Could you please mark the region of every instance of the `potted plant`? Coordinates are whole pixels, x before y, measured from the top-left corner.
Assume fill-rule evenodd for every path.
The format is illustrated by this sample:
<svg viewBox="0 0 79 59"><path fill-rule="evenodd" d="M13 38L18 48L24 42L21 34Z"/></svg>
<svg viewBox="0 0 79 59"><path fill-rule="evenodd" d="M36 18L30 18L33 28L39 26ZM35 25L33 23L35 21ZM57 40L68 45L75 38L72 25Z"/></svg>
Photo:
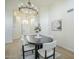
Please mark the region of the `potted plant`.
<svg viewBox="0 0 79 59"><path fill-rule="evenodd" d="M37 24L39 25L34 28L36 29L34 29L38 37L39 37L39 33L41 30L40 24Z"/></svg>

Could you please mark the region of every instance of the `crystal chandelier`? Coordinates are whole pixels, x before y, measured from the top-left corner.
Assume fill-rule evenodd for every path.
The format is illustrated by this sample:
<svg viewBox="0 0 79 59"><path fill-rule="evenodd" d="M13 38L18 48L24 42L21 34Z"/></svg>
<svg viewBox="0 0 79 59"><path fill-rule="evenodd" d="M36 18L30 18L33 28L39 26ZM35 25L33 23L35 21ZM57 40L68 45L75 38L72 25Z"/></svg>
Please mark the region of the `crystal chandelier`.
<svg viewBox="0 0 79 59"><path fill-rule="evenodd" d="M27 3L26 4L22 3L18 8L18 11L15 11L14 14L16 16L25 16L29 18L31 18L37 16L38 16L38 8L32 4L30 0L27 0Z"/></svg>

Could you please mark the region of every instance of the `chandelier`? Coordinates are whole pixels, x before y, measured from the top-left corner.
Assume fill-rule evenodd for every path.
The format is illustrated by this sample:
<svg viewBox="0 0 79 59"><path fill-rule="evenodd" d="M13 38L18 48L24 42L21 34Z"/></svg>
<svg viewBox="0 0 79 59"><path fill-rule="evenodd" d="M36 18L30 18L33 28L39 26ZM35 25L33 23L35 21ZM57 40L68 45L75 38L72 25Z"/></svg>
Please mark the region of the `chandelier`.
<svg viewBox="0 0 79 59"><path fill-rule="evenodd" d="M14 14L16 16L25 16L29 18L34 18L32 17L38 16L38 8L32 4L30 0L27 0L27 3L25 5L24 3L18 7L18 11L15 11Z"/></svg>

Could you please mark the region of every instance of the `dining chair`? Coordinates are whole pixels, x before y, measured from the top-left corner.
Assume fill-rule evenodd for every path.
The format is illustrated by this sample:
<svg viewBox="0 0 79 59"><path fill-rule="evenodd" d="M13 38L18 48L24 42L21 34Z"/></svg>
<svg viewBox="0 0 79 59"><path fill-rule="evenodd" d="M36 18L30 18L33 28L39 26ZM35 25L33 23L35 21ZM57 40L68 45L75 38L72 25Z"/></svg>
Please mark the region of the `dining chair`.
<svg viewBox="0 0 79 59"><path fill-rule="evenodd" d="M40 54L43 58L44 56L44 59L47 59L53 56L53 59L55 59L55 52L56 44L56 40L54 40L54 41L49 43L45 43L43 44L43 48L38 50L39 56Z"/></svg>
<svg viewBox="0 0 79 59"><path fill-rule="evenodd" d="M22 49L23 55L23 59L25 59L25 52L33 51L32 52L32 54L34 49L35 51L35 46L28 43L28 41L30 38L30 36L26 35L22 35L21 39L22 41Z"/></svg>

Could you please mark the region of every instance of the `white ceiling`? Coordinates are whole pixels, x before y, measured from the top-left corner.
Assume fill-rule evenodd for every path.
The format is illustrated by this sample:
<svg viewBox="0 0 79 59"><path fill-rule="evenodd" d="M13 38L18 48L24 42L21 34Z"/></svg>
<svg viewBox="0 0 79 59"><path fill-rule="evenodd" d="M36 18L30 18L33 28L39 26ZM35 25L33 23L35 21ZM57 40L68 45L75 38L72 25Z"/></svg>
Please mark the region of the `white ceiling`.
<svg viewBox="0 0 79 59"><path fill-rule="evenodd" d="M55 3L59 1L66 1L64 0L30 0L33 4L39 7L41 7L45 6L43 7L53 5ZM18 0L23 2L24 1L25 4L25 1L29 1L28 0Z"/></svg>
<svg viewBox="0 0 79 59"><path fill-rule="evenodd" d="M46 6L52 4L54 4L52 3L56 0L31 0L33 3L39 6Z"/></svg>
<svg viewBox="0 0 79 59"><path fill-rule="evenodd" d="M39 8L44 7L49 7L50 5L54 6L52 5L59 1L65 1L63 0L30 0L33 4ZM18 4L23 3L21 2L28 3L25 1L29 1L27 0L5 0L5 2L8 8L9 7L11 6L12 8L16 8Z"/></svg>
<svg viewBox="0 0 79 59"><path fill-rule="evenodd" d="M51 4L53 4L54 1L57 1L55 0L30 0L33 4L38 6L38 7L42 6L40 7L44 6L47 6ZM29 0L15 0L16 3L16 1L25 3Z"/></svg>

